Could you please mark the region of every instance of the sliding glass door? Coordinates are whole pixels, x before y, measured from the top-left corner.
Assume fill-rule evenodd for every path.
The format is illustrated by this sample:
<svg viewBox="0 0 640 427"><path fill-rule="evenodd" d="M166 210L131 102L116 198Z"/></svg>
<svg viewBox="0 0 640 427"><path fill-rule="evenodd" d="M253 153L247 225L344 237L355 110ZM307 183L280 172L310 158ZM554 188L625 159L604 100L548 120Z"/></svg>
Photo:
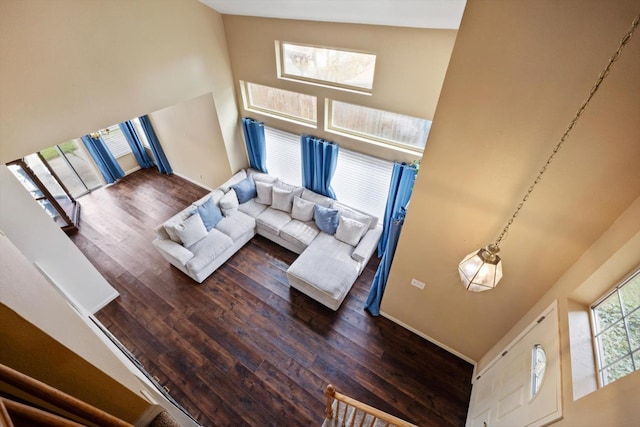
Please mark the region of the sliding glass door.
<svg viewBox="0 0 640 427"><path fill-rule="evenodd" d="M79 145L77 140L71 140L43 150L40 153L47 164L54 172L67 189L73 198L77 198L103 185L95 169L83 148Z"/></svg>

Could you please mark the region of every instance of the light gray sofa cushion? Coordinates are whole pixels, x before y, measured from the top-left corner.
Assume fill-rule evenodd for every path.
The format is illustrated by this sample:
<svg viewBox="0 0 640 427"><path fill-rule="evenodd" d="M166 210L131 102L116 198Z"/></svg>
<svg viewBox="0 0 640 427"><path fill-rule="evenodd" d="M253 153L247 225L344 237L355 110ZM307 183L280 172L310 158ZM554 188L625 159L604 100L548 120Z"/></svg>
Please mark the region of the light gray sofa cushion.
<svg viewBox="0 0 640 427"><path fill-rule="evenodd" d="M219 189L226 193L230 190L232 186L238 183L247 177L246 170L242 169L235 174L228 180L226 182L219 186Z"/></svg>
<svg viewBox="0 0 640 427"><path fill-rule="evenodd" d="M313 221L303 222L294 219L283 226L279 234L281 238L297 246L307 247L314 239L319 234L319 230Z"/></svg>
<svg viewBox="0 0 640 427"><path fill-rule="evenodd" d="M274 183L278 181L278 178L274 176L249 168L246 172L248 176L252 176L255 182Z"/></svg>
<svg viewBox="0 0 640 427"><path fill-rule="evenodd" d="M257 199L251 199L249 201L239 205L238 210L243 213L248 215L254 218L264 211L268 206L265 205L258 202Z"/></svg>
<svg viewBox="0 0 640 427"><path fill-rule="evenodd" d="M291 265L287 272L288 282L294 287L332 309L337 310L359 275L359 264L349 256L354 248L349 245L339 241L332 236L321 231L309 246Z"/></svg>
<svg viewBox="0 0 640 427"><path fill-rule="evenodd" d="M186 267L195 274L196 274L212 262L226 250L232 246L233 242L231 238L222 232L216 229L212 229L207 236L188 248L195 256L187 262Z"/></svg>
<svg viewBox="0 0 640 427"><path fill-rule="evenodd" d="M304 188L300 197L304 199L328 208L331 207L334 202L334 199L318 194L308 189Z"/></svg>
<svg viewBox="0 0 640 427"><path fill-rule="evenodd" d="M287 223L291 221L291 218L289 214L283 211L277 210L269 207L256 217L256 221L258 229L262 228L263 229L275 235L279 235L280 231Z"/></svg>
<svg viewBox="0 0 640 427"><path fill-rule="evenodd" d="M256 222L254 218L242 212L238 211L233 216L222 218L214 228L229 236L234 241L238 240L238 239L254 229L256 225Z"/></svg>
<svg viewBox="0 0 640 427"><path fill-rule="evenodd" d="M375 228L378 222L378 218L376 217L349 207L339 202L334 201L332 207L339 210L341 216L344 216L348 218L353 219L359 222L367 224L368 228L371 229Z"/></svg>

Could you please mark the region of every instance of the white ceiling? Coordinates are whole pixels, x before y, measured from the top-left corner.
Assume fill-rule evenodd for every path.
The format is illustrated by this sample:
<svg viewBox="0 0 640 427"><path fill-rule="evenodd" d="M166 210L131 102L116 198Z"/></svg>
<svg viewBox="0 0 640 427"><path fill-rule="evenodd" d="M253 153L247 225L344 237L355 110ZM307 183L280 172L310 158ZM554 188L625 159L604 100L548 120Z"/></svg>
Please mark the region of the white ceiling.
<svg viewBox="0 0 640 427"><path fill-rule="evenodd" d="M222 14L333 22L366 24L439 29L458 29L467 0L198 0Z"/></svg>

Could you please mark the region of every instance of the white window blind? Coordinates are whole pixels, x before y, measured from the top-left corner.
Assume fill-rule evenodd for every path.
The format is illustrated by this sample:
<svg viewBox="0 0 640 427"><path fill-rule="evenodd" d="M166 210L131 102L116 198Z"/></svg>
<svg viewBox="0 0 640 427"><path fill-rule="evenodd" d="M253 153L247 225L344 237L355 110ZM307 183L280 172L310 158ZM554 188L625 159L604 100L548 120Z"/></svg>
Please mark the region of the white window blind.
<svg viewBox="0 0 640 427"><path fill-rule="evenodd" d="M361 153L340 148L336 170L331 184L338 200L348 205L377 217L380 221L383 219L388 193L393 166L392 162L367 155Z"/></svg>
<svg viewBox="0 0 640 427"><path fill-rule="evenodd" d="M357 152L340 148L336 170L332 181L332 185L338 200L352 207L376 216L382 221L384 213L393 166L392 162L380 159ZM267 167L270 174L279 177L282 181L295 185L301 185L301 169L300 136L271 128L265 126L265 136L267 152Z"/></svg>
<svg viewBox="0 0 640 427"><path fill-rule="evenodd" d="M302 182L301 177L301 159L300 136L265 126L266 164L269 174L278 177L283 181L292 185L300 186Z"/></svg>
<svg viewBox="0 0 640 427"><path fill-rule="evenodd" d="M116 159L132 152L130 147L127 141L118 125L114 125L107 128L108 129L108 133L104 131L100 131L101 136L104 141L111 152Z"/></svg>

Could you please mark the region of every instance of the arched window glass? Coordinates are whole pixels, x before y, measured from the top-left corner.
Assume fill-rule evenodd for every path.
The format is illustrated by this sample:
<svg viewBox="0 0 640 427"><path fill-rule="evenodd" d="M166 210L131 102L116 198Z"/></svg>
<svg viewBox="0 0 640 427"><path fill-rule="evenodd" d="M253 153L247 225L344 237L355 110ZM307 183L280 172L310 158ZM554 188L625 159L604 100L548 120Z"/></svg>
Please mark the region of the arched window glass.
<svg viewBox="0 0 640 427"><path fill-rule="evenodd" d="M545 374L546 366L546 352L541 344L536 344L533 346L532 357L531 384L531 400L538 394Z"/></svg>

